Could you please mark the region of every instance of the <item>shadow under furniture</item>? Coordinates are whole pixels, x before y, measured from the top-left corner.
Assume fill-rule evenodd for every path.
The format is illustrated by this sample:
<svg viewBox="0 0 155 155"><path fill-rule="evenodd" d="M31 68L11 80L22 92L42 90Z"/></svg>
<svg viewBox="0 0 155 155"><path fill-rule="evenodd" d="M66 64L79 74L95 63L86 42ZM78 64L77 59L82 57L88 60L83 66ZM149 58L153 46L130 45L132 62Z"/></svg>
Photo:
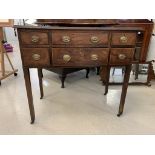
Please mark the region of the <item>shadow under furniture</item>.
<svg viewBox="0 0 155 155"><path fill-rule="evenodd" d="M86 71L86 78L89 78L89 75L88 77L90 69L88 68L50 68L46 70L51 71L58 74L61 81L61 88L65 88L64 83L67 76L67 74L68 74L79 71L85 69Z"/></svg>

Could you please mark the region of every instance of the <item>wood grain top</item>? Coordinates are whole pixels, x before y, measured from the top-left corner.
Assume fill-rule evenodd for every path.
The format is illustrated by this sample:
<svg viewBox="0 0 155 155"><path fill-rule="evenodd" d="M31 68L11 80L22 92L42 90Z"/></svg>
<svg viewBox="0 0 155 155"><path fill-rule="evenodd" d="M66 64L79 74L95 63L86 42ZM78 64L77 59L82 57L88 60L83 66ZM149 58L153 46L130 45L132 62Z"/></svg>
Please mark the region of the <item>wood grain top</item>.
<svg viewBox="0 0 155 155"><path fill-rule="evenodd" d="M134 23L138 24L136 23L152 23L152 21L147 19L37 19L37 22L35 23L40 24L55 25L64 25L62 26L69 25L84 25L82 26L89 25L99 25L97 26L102 25L114 25L126 23L130 24Z"/></svg>
<svg viewBox="0 0 155 155"><path fill-rule="evenodd" d="M145 30L141 27L94 27L88 26L90 27L84 27L80 26L76 27L60 26L45 26L37 25L33 26L35 25L30 26L32 25L24 26L18 25L14 25L14 28L21 29L31 29L29 30L34 29L32 30L37 29L35 30L39 29L37 30L41 29L40 30L42 29L47 30L101 30L114 31L118 31L116 30L123 31L143 31Z"/></svg>

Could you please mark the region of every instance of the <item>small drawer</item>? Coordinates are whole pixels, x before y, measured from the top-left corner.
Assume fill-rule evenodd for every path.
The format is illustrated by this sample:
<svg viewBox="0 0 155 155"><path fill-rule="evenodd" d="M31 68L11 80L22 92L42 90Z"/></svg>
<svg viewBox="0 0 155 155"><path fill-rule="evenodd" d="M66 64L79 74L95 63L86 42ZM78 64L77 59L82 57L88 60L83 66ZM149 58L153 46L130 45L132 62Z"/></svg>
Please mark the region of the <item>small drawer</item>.
<svg viewBox="0 0 155 155"><path fill-rule="evenodd" d="M117 64L115 65L123 64L123 65L131 63L134 57L134 55L135 49L133 48L112 48L110 54L110 64L114 65Z"/></svg>
<svg viewBox="0 0 155 155"><path fill-rule="evenodd" d="M123 33L125 32L120 33L114 32L116 33L112 33L112 38L111 45L135 45L136 41L136 33L125 33L127 32Z"/></svg>
<svg viewBox="0 0 155 155"><path fill-rule="evenodd" d="M36 67L41 66L49 66L50 64L49 49L47 48L22 48L21 51L23 53L21 53L23 61L23 65L26 66Z"/></svg>
<svg viewBox="0 0 155 155"><path fill-rule="evenodd" d="M52 58L53 66L60 66L77 67L94 66L99 66L105 64L109 63L108 62L109 49L107 48L53 48L52 51Z"/></svg>
<svg viewBox="0 0 155 155"><path fill-rule="evenodd" d="M31 45L36 45L34 44L39 45L47 45L48 43L48 33L44 32L37 32L39 31L34 32L24 31L25 32L21 32L20 37L21 35L21 40L22 44Z"/></svg>
<svg viewBox="0 0 155 155"><path fill-rule="evenodd" d="M58 30L60 31L53 31L52 34L52 44L55 45L62 45L67 46L65 45L74 46L80 46L82 47L87 45L88 46L107 46L108 44L109 34L108 32L100 31L101 32L95 31L96 32L88 31L62 31Z"/></svg>

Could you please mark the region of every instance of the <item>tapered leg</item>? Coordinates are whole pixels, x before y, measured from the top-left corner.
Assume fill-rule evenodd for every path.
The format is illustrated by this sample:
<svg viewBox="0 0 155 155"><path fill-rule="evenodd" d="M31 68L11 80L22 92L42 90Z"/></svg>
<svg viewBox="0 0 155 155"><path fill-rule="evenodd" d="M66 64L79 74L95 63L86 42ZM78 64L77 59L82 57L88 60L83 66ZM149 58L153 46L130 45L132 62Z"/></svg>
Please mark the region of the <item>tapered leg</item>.
<svg viewBox="0 0 155 155"><path fill-rule="evenodd" d="M110 66L107 66L106 70L107 68L106 72L106 76L105 87L105 91L104 95L106 95L108 92L109 83L110 71Z"/></svg>
<svg viewBox="0 0 155 155"><path fill-rule="evenodd" d="M135 80L139 79L138 78L139 70L139 64L134 64L136 65L135 70Z"/></svg>
<svg viewBox="0 0 155 155"><path fill-rule="evenodd" d="M117 115L119 117L121 115L122 115L124 107L126 97L128 85L129 80L130 76L131 69L131 65L127 65L129 66L126 66L124 78L122 89L121 98L119 107L119 111Z"/></svg>
<svg viewBox="0 0 155 155"><path fill-rule="evenodd" d="M86 78L89 78L89 75L88 77L90 70L88 67L86 70Z"/></svg>
<svg viewBox="0 0 155 155"><path fill-rule="evenodd" d="M40 99L42 99L44 95L43 88L42 78L43 76L42 71L43 70L38 68L38 76L39 80L40 92Z"/></svg>
<svg viewBox="0 0 155 155"><path fill-rule="evenodd" d="M115 67L113 68L112 77L114 75L116 67L115 69Z"/></svg>
<svg viewBox="0 0 155 155"><path fill-rule="evenodd" d="M30 113L31 119L31 124L33 124L35 119L35 114L33 102L32 91L31 86L30 75L29 68L23 68L24 75L26 88L28 101Z"/></svg>
<svg viewBox="0 0 155 155"><path fill-rule="evenodd" d="M102 84L105 85L106 81L107 70L107 66L103 66L101 67L100 68L100 79L101 77L100 81L102 81Z"/></svg>

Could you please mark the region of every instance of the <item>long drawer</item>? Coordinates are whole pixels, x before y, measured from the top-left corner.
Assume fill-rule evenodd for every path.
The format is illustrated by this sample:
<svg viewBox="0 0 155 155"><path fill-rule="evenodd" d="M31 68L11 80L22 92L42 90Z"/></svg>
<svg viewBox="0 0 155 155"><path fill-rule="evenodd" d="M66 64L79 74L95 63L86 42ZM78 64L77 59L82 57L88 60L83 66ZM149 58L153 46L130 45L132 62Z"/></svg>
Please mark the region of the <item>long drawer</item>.
<svg viewBox="0 0 155 155"><path fill-rule="evenodd" d="M107 48L52 48L52 60L53 66L63 66L71 67L69 66L76 67L93 66L100 66L108 63L109 49Z"/></svg>
<svg viewBox="0 0 155 155"><path fill-rule="evenodd" d="M75 46L92 46L90 47L95 46L93 47L100 46L106 46L108 45L109 37L109 32L101 31L66 31L60 30L56 31L56 30L52 32L52 44L54 45Z"/></svg>

